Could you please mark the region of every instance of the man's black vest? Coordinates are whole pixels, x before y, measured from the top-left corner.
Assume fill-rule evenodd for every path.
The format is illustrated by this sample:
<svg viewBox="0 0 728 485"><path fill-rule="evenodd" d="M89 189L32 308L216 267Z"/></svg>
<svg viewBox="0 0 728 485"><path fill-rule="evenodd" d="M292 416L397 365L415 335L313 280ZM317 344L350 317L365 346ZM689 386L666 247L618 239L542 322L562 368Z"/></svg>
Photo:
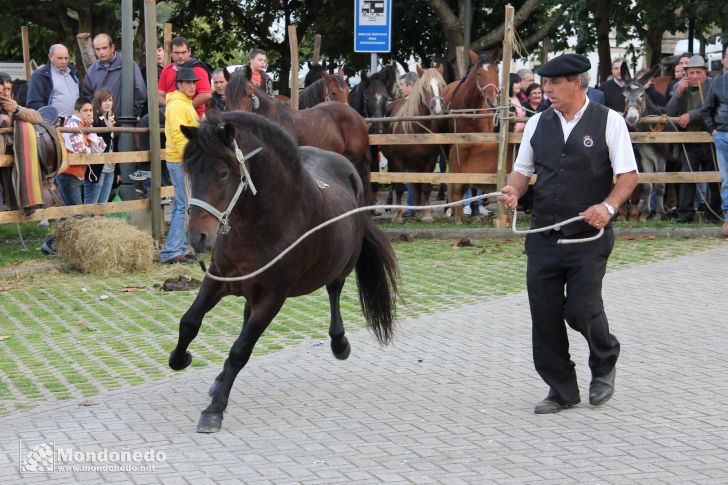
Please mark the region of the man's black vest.
<svg viewBox="0 0 728 485"><path fill-rule="evenodd" d="M613 188L613 172L610 161L608 148L605 138L607 120L609 108L590 102L565 143L560 120L552 107L542 113L530 142L534 153L534 163L537 181L534 187L533 218L532 228L537 228L550 225L576 216L592 205L602 203ZM580 221L562 227L561 230L566 236L595 229L592 226Z"/></svg>

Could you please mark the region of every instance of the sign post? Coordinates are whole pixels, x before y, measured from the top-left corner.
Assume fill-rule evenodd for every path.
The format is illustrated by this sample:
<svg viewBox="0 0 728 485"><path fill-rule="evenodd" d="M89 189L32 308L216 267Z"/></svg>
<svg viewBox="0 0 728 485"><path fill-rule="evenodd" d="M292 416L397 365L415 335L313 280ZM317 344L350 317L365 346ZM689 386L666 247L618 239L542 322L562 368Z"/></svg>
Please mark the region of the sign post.
<svg viewBox="0 0 728 485"><path fill-rule="evenodd" d="M354 16L355 23L354 34L354 51L362 53L389 53L391 50L391 20L392 0L356 0Z"/></svg>

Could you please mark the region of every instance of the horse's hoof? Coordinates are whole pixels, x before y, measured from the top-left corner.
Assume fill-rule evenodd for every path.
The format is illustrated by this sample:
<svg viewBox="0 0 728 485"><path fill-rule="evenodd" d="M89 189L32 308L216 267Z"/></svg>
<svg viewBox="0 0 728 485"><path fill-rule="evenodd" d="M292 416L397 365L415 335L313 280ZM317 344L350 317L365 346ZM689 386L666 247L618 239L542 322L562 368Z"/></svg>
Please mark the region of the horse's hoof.
<svg viewBox="0 0 728 485"><path fill-rule="evenodd" d="M208 396L212 398L219 389L221 385L221 381L217 380L215 380L208 392Z"/></svg>
<svg viewBox="0 0 728 485"><path fill-rule="evenodd" d="M427 224L431 224L434 223L434 220L432 216L426 216L422 218L421 218L420 222L423 223Z"/></svg>
<svg viewBox="0 0 728 485"><path fill-rule="evenodd" d="M334 347L334 341L331 342L332 352L336 359L341 360L345 360L349 357L351 352L351 348L350 344L344 336L342 340L345 345L342 350L337 351ZM337 347L341 347L341 345L337 345Z"/></svg>
<svg viewBox="0 0 728 485"><path fill-rule="evenodd" d="M664 218L663 214L657 213L654 218L655 221L662 221Z"/></svg>
<svg viewBox="0 0 728 485"><path fill-rule="evenodd" d="M186 368L191 364L192 358L190 352L186 352L182 360L176 357L176 352L174 351L170 354L169 363L169 367L177 372Z"/></svg>
<svg viewBox="0 0 728 485"><path fill-rule="evenodd" d="M220 431L223 417L221 413L212 413L202 412L200 418L198 422L196 431L199 433L214 433Z"/></svg>

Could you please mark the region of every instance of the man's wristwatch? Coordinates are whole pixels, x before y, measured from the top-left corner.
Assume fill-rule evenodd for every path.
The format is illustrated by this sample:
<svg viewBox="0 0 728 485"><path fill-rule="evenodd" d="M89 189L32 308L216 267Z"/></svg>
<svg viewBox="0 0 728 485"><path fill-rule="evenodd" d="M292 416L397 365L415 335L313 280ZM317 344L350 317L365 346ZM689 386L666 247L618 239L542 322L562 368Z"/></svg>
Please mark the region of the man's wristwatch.
<svg viewBox="0 0 728 485"><path fill-rule="evenodd" d="M16 108L14 112L12 113L15 115L19 114L20 110L21 112L21 107L18 103L18 105L16 105Z"/></svg>
<svg viewBox="0 0 728 485"><path fill-rule="evenodd" d="M602 205L607 209L610 215L610 216L614 216L616 213L616 212L615 208L611 206L608 202L604 201L600 204Z"/></svg>

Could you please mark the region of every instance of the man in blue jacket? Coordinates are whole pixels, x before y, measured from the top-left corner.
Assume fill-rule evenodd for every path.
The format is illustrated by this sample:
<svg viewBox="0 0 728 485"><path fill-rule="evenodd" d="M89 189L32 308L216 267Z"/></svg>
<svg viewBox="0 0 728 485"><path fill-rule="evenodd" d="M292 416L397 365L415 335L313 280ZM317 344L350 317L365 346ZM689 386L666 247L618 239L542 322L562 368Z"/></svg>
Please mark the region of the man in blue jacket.
<svg viewBox="0 0 728 485"><path fill-rule="evenodd" d="M69 54L67 48L61 44L55 44L50 47L48 56L49 62L38 69L31 75L28 86L27 101L28 107L36 110L46 106L53 106L61 117L70 117L74 112L74 104L80 95L80 86L75 66L69 64Z"/></svg>
<svg viewBox="0 0 728 485"><path fill-rule="evenodd" d="M720 191L724 221L722 228L723 235L728 238L728 46L724 51L722 62L724 67L723 72L712 81L702 108L703 119L708 131L713 136L721 182Z"/></svg>
<svg viewBox="0 0 728 485"><path fill-rule="evenodd" d="M111 91L114 101L114 113L118 120L121 114L122 99L121 92L122 66L122 54L115 51L115 46L109 34L102 33L95 36L93 40L94 49L97 59L87 71L83 84L82 95L89 99L93 99L95 91L103 86ZM135 116L139 116L146 101L146 93L145 84L137 64L133 62L134 98L133 103Z"/></svg>

